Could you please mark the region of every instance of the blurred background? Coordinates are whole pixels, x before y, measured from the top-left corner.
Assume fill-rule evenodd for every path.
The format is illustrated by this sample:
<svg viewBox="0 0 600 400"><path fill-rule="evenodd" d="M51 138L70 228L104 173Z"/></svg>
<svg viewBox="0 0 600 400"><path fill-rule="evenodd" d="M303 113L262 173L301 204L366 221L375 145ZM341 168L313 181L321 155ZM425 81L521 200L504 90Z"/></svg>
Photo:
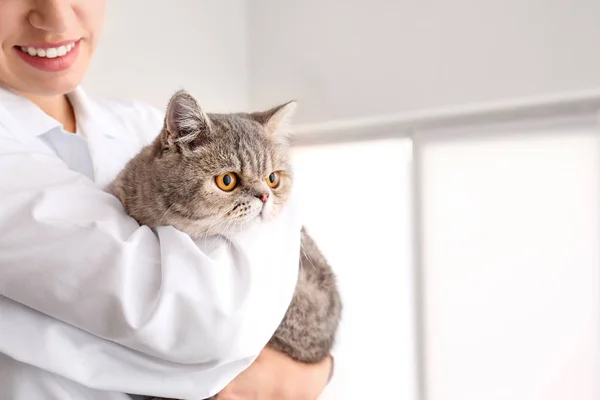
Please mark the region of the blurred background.
<svg viewBox="0 0 600 400"><path fill-rule="evenodd" d="M110 1L106 33L84 86L98 94L146 101L162 108L175 90L183 87L194 93L208 112L257 110L294 98L300 102L292 143L306 224L337 272L346 306L337 350L335 376L322 399L491 400L595 400L600 398L600 245L600 2L596 0L305 0L296 2L276 0L173 0L169 2Z"/></svg>

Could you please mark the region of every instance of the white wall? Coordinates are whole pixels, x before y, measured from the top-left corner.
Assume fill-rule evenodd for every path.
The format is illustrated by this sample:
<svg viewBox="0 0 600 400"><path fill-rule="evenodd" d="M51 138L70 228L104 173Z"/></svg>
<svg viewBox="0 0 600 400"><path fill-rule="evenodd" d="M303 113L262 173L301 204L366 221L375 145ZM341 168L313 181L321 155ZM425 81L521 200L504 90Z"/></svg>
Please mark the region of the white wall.
<svg viewBox="0 0 600 400"><path fill-rule="evenodd" d="M247 103L247 82L246 31L247 27L246 0L173 0L167 1L129 0L108 1L108 12L104 35L84 85L90 91L106 95L144 100L163 108L173 92L183 87L191 91L209 111L244 109Z"/></svg>
<svg viewBox="0 0 600 400"><path fill-rule="evenodd" d="M298 121L310 123L325 120L377 115L415 109L552 93L600 86L600 22L600 2L596 0L452 0L370 0L306 0L295 2L275 0L253 0L249 9L250 33L250 105L261 107L293 96L301 99Z"/></svg>

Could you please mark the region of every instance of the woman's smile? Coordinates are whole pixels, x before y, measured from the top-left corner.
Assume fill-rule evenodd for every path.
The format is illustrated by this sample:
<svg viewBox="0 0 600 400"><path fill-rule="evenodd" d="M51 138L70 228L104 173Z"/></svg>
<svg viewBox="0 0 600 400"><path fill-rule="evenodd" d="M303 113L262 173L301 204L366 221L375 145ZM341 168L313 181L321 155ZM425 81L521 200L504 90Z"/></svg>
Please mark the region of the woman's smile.
<svg viewBox="0 0 600 400"><path fill-rule="evenodd" d="M75 62L79 54L80 40L68 40L68 41L49 43L38 43L15 46L15 50L26 63L35 68L48 72L56 72L65 70L71 67Z"/></svg>

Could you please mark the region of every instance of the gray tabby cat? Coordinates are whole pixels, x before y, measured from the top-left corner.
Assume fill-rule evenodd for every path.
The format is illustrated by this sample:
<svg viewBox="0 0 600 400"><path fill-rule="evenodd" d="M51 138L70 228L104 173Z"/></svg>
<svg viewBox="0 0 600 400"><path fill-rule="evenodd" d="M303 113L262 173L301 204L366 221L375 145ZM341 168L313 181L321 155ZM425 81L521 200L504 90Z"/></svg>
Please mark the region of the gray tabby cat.
<svg viewBox="0 0 600 400"><path fill-rule="evenodd" d="M128 214L142 224L150 226L171 225L195 238L229 232L233 229L243 229L244 225L259 217L275 218L290 196L293 178L288 156L289 149L284 136L288 120L295 107L294 101L263 112L227 114L205 114L191 94L179 90L170 100L162 131L155 140L130 161L107 190L120 200ZM285 316L268 345L301 362L316 363L328 356L339 323L342 306L334 274L327 262L309 235L302 228L299 274L294 296Z"/></svg>

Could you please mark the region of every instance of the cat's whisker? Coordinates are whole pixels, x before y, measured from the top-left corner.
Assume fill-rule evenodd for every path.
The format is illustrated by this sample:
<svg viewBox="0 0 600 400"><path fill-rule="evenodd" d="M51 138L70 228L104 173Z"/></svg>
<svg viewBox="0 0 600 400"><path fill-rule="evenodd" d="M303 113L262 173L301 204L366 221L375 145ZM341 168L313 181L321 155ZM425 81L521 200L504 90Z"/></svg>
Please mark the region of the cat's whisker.
<svg viewBox="0 0 600 400"><path fill-rule="evenodd" d="M226 232L228 228L231 221L230 219L222 219L223 216L232 211L230 210L219 215L213 223L209 228L209 229L214 227L215 228L219 226L224 224L226 226L222 229L219 230L222 232ZM210 246L212 247L216 240L219 235L215 235L215 237L212 242Z"/></svg>
<svg viewBox="0 0 600 400"><path fill-rule="evenodd" d="M222 221L224 220L219 221L219 224L225 224L224 228L222 229L221 230L222 233L226 233L229 228L229 227L233 221L230 219ZM214 237L212 244L211 242L211 248L212 246L220 235L215 235L215 239Z"/></svg>
<svg viewBox="0 0 600 400"><path fill-rule="evenodd" d="M205 232L205 239L207 238L211 230L212 229L216 227L223 222L219 219L223 216L217 216L213 222L206 227Z"/></svg>
<svg viewBox="0 0 600 400"><path fill-rule="evenodd" d="M221 235L215 235L215 238L213 239L213 243L216 241L219 236L223 236ZM224 229L221 229L221 232L225 232L227 231L227 227L226 225ZM212 244L211 245L212 247Z"/></svg>
<svg viewBox="0 0 600 400"><path fill-rule="evenodd" d="M158 225L162 224L162 222L170 210L171 210L175 203L174 203L170 205L160 219L158 223Z"/></svg>
<svg viewBox="0 0 600 400"><path fill-rule="evenodd" d="M215 228L216 228L222 224L224 223L220 220L218 220L211 224L211 225L207 230L204 238L205 240L208 238L210 231L210 229ZM212 247L216 241L219 235L220 234L212 234L214 237L211 243L210 242L210 247Z"/></svg>
<svg viewBox="0 0 600 400"><path fill-rule="evenodd" d="M212 228L219 222L217 218L215 221L211 223L205 228L204 229L204 233L202 237L203 240L206 240L208 237Z"/></svg>
<svg viewBox="0 0 600 400"><path fill-rule="evenodd" d="M223 221L222 217L223 217L228 213L232 211L230 210L226 210L221 213L215 216L213 221L209 226L205 228L205 231L203 239L207 239L211 230L212 229L223 223Z"/></svg>
<svg viewBox="0 0 600 400"><path fill-rule="evenodd" d="M300 248L300 249L302 253L309 262L313 268L314 269L316 269L316 267L308 253L305 250L303 245L301 243Z"/></svg>

